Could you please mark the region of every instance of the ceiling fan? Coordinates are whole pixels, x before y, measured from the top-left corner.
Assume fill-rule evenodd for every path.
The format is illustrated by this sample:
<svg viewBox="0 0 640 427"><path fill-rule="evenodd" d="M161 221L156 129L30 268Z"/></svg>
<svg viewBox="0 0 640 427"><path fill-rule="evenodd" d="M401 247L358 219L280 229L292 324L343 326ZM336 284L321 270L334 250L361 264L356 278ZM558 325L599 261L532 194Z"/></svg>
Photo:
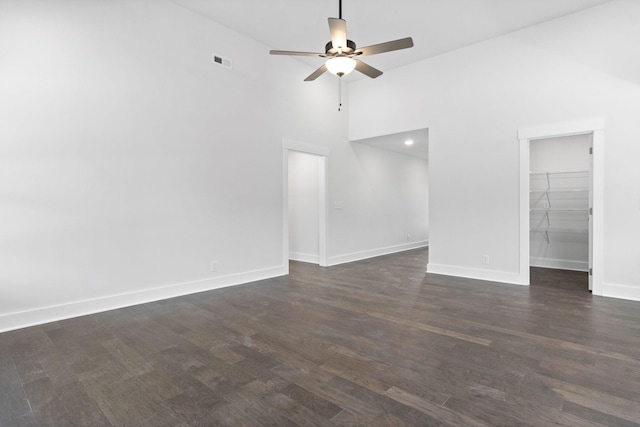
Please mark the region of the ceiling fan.
<svg viewBox="0 0 640 427"><path fill-rule="evenodd" d="M331 40L326 44L324 53L320 53L293 51L271 50L270 55L310 56L328 58L324 64L307 77L304 81L313 81L328 70L332 73L340 77L349 73L355 69L371 78L378 78L383 72L363 62L358 58L413 47L413 41L410 37L373 45L358 49L353 41L347 39L346 30L346 21L342 19L342 0L339 0L339 18L328 18Z"/></svg>

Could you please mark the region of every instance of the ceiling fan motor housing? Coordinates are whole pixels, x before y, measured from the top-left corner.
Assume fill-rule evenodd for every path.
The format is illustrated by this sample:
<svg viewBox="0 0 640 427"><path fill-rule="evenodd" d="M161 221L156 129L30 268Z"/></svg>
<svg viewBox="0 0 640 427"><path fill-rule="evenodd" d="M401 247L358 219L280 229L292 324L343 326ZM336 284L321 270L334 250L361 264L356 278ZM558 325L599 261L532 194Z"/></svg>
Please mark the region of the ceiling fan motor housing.
<svg viewBox="0 0 640 427"><path fill-rule="evenodd" d="M351 40L347 40L347 46L342 48L343 49L334 48L332 43L330 40L325 46L325 51L326 55L331 56L336 56L341 54L346 55L350 55L354 53L356 49L356 43Z"/></svg>

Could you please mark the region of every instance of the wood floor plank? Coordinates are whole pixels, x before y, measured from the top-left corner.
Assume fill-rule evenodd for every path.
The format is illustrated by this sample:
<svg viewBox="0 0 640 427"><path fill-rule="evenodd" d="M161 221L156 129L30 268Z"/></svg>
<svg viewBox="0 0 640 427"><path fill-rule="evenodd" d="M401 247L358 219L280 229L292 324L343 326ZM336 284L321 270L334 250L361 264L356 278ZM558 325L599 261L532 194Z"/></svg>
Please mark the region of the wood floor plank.
<svg viewBox="0 0 640 427"><path fill-rule="evenodd" d="M70 421L75 425L90 426L111 426L111 424L95 401L91 399L84 389L80 382L65 386L61 389L57 390L60 394L63 403L70 417Z"/></svg>
<svg viewBox="0 0 640 427"><path fill-rule="evenodd" d="M458 339L467 341L486 346L490 345L491 341L486 339L474 337L466 334L455 332L455 331L434 326L425 323L417 322L408 319L404 319L384 313L373 311L369 308L365 307L359 308L339 300L333 300L333 301L322 298L313 298L313 302L323 303L347 310L356 311L367 314L370 316L396 323L402 326L408 327L412 327L426 331L447 336Z"/></svg>
<svg viewBox="0 0 640 427"><path fill-rule="evenodd" d="M19 374L15 364L9 353L6 349L0 353L0 425L8 424L11 422L16 422L21 419L27 419L33 414Z"/></svg>
<svg viewBox="0 0 640 427"><path fill-rule="evenodd" d="M640 412L640 404L636 401L621 398L597 391L592 389L571 384L549 378L545 381L552 385L553 390L560 395L565 401L606 414L632 422L637 422L638 415Z"/></svg>
<svg viewBox="0 0 640 427"><path fill-rule="evenodd" d="M227 403L222 396L218 394L216 390L210 386L203 383L193 376L173 367L169 365L160 365L157 370L159 375L161 375L182 391L180 394L171 398L166 401L166 406L179 413L184 411L190 415L189 422L193 414L196 419L199 413L206 415L218 407Z"/></svg>
<svg viewBox="0 0 640 427"><path fill-rule="evenodd" d="M268 404L267 399L270 393L260 394L251 393L250 388L244 388L239 391L226 397L227 399L237 407L242 408L245 413L263 425L268 426L274 426L293 427L298 425L287 416L285 412L277 409Z"/></svg>
<svg viewBox="0 0 640 427"><path fill-rule="evenodd" d="M391 387L385 394L394 400L400 403L413 408L430 415L437 419L453 425L465 425L471 427L485 427L489 425L485 423L467 416L459 414L444 407L436 404L399 388L395 387Z"/></svg>
<svg viewBox="0 0 640 427"><path fill-rule="evenodd" d="M383 414L373 419L369 425L372 427L407 427L411 425L408 424L397 417L391 414Z"/></svg>
<svg viewBox="0 0 640 427"><path fill-rule="evenodd" d="M290 384L279 392L308 408L314 412L327 419L332 418L340 412L342 408L326 399L296 384Z"/></svg>
<svg viewBox="0 0 640 427"><path fill-rule="evenodd" d="M638 423L634 421L630 421L626 419L620 418L610 414L602 412L592 408L586 407L570 401L566 401L563 406L563 412L575 415L580 418L589 421L594 422L613 427L637 427Z"/></svg>
<svg viewBox="0 0 640 427"><path fill-rule="evenodd" d="M46 373L39 360L38 357L32 357L30 358L18 359L15 364L16 369L22 383L28 383L32 381L44 378L47 376Z"/></svg>
<svg viewBox="0 0 640 427"><path fill-rule="evenodd" d="M56 397L56 398L33 410L36 423L41 426L60 426L64 427L67 426L71 427L75 424L71 421L72 417L68 412L61 397Z"/></svg>
<svg viewBox="0 0 640 427"><path fill-rule="evenodd" d="M328 420L323 418L318 414L310 409L299 403L295 400L281 393L277 393L268 397L267 400L271 406L287 414L287 417L300 426L308 426L313 427L326 426L330 426L333 424Z"/></svg>
<svg viewBox="0 0 640 427"><path fill-rule="evenodd" d="M212 414L210 419L204 425L226 426L231 427L237 426L250 427L262 427L266 426L257 420L257 419L246 412L236 404L232 402L224 406L213 413Z"/></svg>
<svg viewBox="0 0 640 427"><path fill-rule="evenodd" d="M332 403L340 407L348 407L350 419L365 422L370 420L379 415L380 409L372 405L367 404L351 394L332 387L326 382L333 378L333 375L328 379L323 379L325 376L322 369L317 369L310 372L302 371L298 369L293 369L287 366L280 366L273 369L278 375L291 383L302 387Z"/></svg>
<svg viewBox="0 0 640 427"><path fill-rule="evenodd" d="M483 396L469 396L463 399L453 395L444 405L458 413L479 419L491 425L500 426L520 425L533 426L545 426L549 425L569 427L588 426L592 427L599 424L565 411L563 411L563 406L568 402L560 400L560 408L555 405L547 405L536 400L540 398L535 394L515 397L509 396L505 399L496 400L487 398Z"/></svg>

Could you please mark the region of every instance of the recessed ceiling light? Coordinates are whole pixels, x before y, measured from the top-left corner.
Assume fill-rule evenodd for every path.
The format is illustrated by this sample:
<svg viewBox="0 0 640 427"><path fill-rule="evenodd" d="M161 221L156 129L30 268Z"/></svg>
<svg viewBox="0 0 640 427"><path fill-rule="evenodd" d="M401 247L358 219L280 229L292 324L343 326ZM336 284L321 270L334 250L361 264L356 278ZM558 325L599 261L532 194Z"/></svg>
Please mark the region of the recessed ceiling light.
<svg viewBox="0 0 640 427"><path fill-rule="evenodd" d="M414 141L410 139L409 139L405 141L405 145L408 146L410 146L414 144Z"/></svg>

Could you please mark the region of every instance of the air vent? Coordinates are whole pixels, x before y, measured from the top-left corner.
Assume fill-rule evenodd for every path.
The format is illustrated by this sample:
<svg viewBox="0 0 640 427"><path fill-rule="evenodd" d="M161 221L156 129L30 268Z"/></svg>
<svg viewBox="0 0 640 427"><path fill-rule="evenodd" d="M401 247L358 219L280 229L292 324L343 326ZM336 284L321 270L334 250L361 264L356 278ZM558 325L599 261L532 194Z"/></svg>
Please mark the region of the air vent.
<svg viewBox="0 0 640 427"><path fill-rule="evenodd" d="M213 55L212 53L212 61L213 63L218 64L230 69L232 68L232 63L231 59L223 57L214 53Z"/></svg>

